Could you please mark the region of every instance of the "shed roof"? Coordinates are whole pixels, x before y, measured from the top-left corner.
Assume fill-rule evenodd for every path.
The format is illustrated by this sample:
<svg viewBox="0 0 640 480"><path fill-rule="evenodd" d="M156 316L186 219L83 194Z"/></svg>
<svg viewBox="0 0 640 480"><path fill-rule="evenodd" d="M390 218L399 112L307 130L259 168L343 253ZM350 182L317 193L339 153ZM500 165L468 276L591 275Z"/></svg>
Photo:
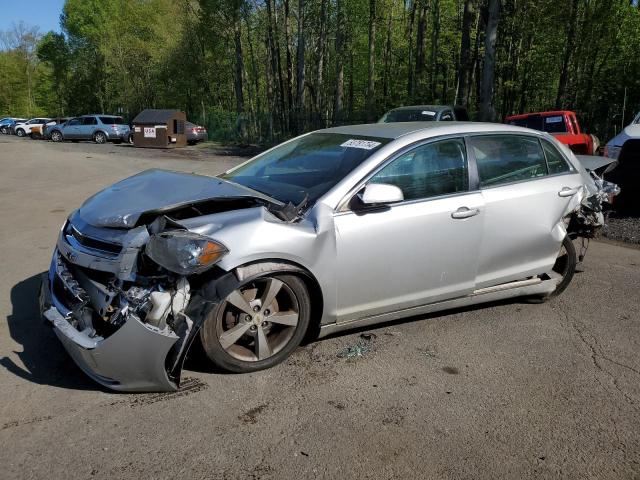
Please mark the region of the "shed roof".
<svg viewBox="0 0 640 480"><path fill-rule="evenodd" d="M141 112L133 119L133 123L149 123L147 124L156 123L166 123L178 113L182 113L178 110L166 109L146 109Z"/></svg>

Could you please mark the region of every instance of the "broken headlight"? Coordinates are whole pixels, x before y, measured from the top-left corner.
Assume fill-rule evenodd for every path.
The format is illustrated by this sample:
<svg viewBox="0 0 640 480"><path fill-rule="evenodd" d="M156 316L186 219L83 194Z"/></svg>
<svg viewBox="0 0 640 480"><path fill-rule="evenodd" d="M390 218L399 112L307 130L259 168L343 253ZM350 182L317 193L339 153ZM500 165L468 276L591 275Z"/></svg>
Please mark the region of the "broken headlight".
<svg viewBox="0 0 640 480"><path fill-rule="evenodd" d="M146 247L145 252L154 262L170 271L183 275L199 273L207 269L225 255L228 251L223 245L203 236L187 231L170 231L156 234L151 237Z"/></svg>

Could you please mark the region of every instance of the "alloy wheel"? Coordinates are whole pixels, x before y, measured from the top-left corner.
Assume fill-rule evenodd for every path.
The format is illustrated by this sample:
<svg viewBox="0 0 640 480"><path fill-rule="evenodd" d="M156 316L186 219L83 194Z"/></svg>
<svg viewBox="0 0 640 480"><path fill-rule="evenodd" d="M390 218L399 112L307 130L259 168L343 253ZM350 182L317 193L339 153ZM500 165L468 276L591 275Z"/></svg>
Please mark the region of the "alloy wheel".
<svg viewBox="0 0 640 480"><path fill-rule="evenodd" d="M102 144L106 142L106 138L105 134L101 132L97 132L94 137L95 142L99 144Z"/></svg>
<svg viewBox="0 0 640 480"><path fill-rule="evenodd" d="M56 131L55 131L51 133L51 140L54 142L58 142L62 141L62 135L60 132Z"/></svg>
<svg viewBox="0 0 640 480"><path fill-rule="evenodd" d="M294 335L300 319L299 303L292 289L285 282L271 277L256 280L237 289L226 297L224 307L219 310L216 320L216 334L221 347L232 357L240 361L251 362L266 360L281 351L289 342Z"/></svg>

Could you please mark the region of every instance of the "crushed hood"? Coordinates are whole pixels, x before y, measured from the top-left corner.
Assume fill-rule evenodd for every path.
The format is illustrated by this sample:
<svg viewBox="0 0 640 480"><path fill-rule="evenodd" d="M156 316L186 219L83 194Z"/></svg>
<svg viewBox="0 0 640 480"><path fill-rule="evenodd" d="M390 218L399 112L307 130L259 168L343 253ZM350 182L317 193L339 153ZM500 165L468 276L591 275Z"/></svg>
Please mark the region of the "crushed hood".
<svg viewBox="0 0 640 480"><path fill-rule="evenodd" d="M223 199L249 197L272 201L267 197L238 185L214 177L157 169L150 169L109 186L86 200L79 209L78 214L85 222L96 227L133 228L142 214L153 212L162 213L186 205L218 198Z"/></svg>

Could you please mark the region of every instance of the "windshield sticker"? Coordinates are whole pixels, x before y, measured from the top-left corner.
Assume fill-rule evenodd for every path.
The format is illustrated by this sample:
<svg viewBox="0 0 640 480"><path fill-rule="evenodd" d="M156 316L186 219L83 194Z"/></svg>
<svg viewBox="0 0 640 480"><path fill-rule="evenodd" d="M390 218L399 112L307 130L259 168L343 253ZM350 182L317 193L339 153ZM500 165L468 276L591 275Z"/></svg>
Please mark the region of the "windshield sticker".
<svg viewBox="0 0 640 480"><path fill-rule="evenodd" d="M421 112L422 116L423 115L435 116L436 114L436 112L430 111L425 111L427 110Z"/></svg>
<svg viewBox="0 0 640 480"><path fill-rule="evenodd" d="M545 119L545 123L559 123L563 122L563 117L561 116L555 116L551 117L546 117Z"/></svg>
<svg viewBox="0 0 640 480"><path fill-rule="evenodd" d="M358 148L368 150L370 150L379 146L381 142L362 140L354 139L350 139L339 146L350 148Z"/></svg>

